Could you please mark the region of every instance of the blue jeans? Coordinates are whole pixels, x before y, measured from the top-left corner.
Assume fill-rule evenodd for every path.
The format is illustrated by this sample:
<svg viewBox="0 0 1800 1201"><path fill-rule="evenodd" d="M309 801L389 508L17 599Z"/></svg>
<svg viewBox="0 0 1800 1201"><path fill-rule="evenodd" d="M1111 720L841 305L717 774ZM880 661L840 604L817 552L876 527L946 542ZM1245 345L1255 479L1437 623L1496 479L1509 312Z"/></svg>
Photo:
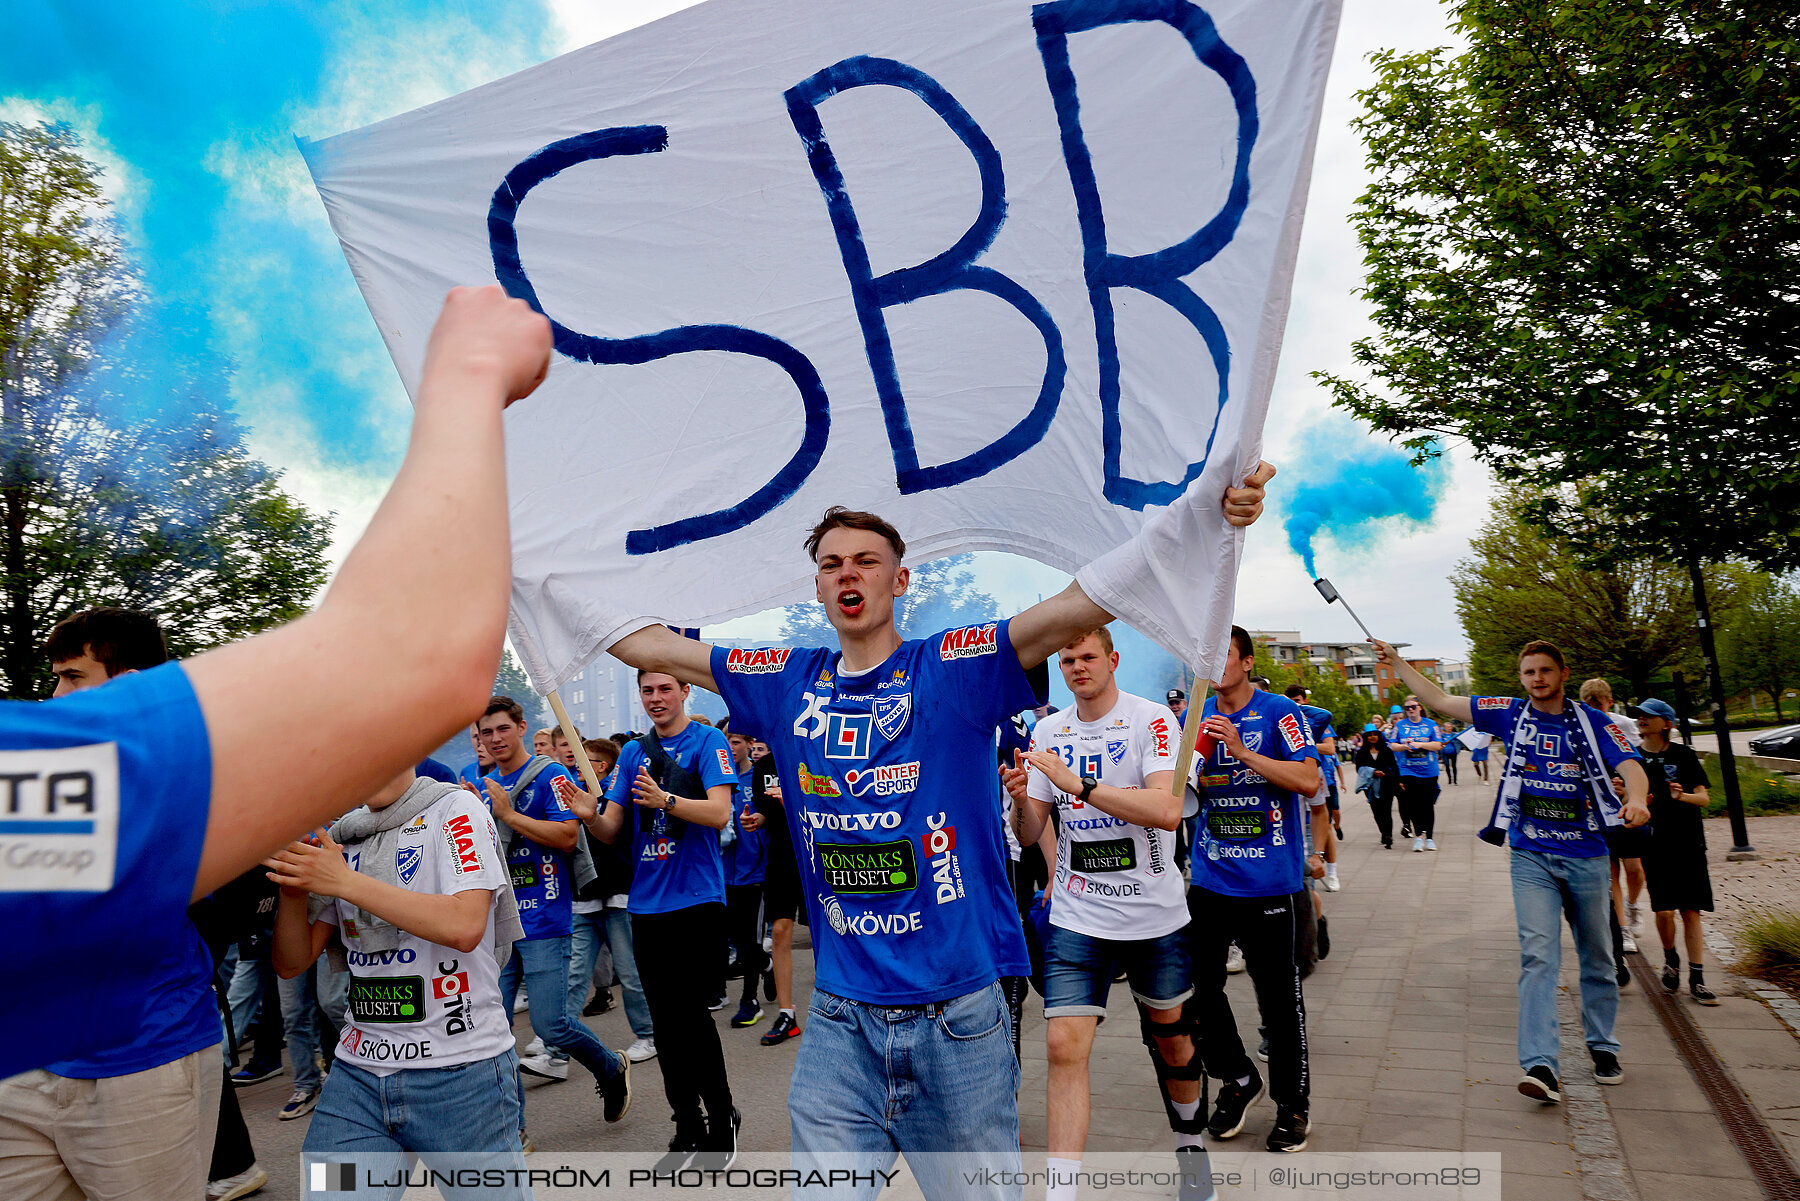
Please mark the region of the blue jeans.
<svg viewBox="0 0 1800 1201"><path fill-rule="evenodd" d="M619 977L626 1015L634 1035L640 1038L653 1038L653 1027L638 975L632 948L629 912L623 909L609 909L599 913L572 914L571 955L568 985L570 1016L578 1016L587 999L602 941L609 947L615 971ZM561 1048L547 1045L547 1049L554 1058L566 1059L567 1055Z"/></svg>
<svg viewBox="0 0 1800 1201"><path fill-rule="evenodd" d="M1510 849L1510 868L1521 953L1518 1047L1521 1068L1547 1066L1560 1077L1557 993L1561 954L1560 923L1566 913L1571 928L1580 965L1581 1012L1587 1048L1617 1053L1619 1045L1613 1036L1618 997L1610 924L1611 886L1608 855L1582 859L1515 848Z"/></svg>
<svg viewBox="0 0 1800 1201"><path fill-rule="evenodd" d="M315 1010L316 1006L315 973L321 969L316 965L300 975L289 979L277 979L277 985L284 1022L284 1031L288 1057L297 1091L313 1091L319 1087L320 1075L317 1059L319 1048L319 1031Z"/></svg>
<svg viewBox="0 0 1800 1201"><path fill-rule="evenodd" d="M568 1007L568 977L572 938L565 936L518 941L512 945L512 955L501 972L499 981L505 1013L510 1015L523 979L530 997L530 1021L533 1031L547 1046L561 1048L578 1061L598 1079L611 1079L622 1071L620 1057L611 1052L589 1027L579 1021ZM525 1105L522 1078L516 1085L521 1115Z"/></svg>
<svg viewBox="0 0 1800 1201"><path fill-rule="evenodd" d="M789 1095L792 1152L802 1173L809 1161L822 1169L850 1167L859 1172L886 1171L903 1151L926 1199L1021 1197L1017 1095L1019 1068L1013 1054L1008 1009L998 982L976 992L932 1005L883 1008L813 990L807 1030L796 1059ZM985 1169L1015 1173L1012 1184L971 1184L963 1173ZM881 1190L879 1182L832 1194L873 1199Z"/></svg>
<svg viewBox="0 0 1800 1201"><path fill-rule="evenodd" d="M419 1153L432 1165L435 1153L482 1155L479 1160L440 1166L522 1169L516 1054L509 1050L494 1058L446 1068L403 1068L382 1078L356 1065L339 1062L330 1073L303 1143L303 1164L318 1155L322 1162L356 1154L359 1184L365 1169L384 1180L411 1164L409 1153ZM446 1198L530 1199L529 1188L485 1186L474 1188L442 1188ZM306 1166L306 1197L328 1201L336 1192L313 1192L310 1166ZM361 1190L355 1196L400 1198L403 1186L384 1191Z"/></svg>
<svg viewBox="0 0 1800 1201"><path fill-rule="evenodd" d="M630 1028L637 1038L654 1038L654 1028L636 964L630 913L624 908L608 908L605 912L607 940L623 996L623 1003Z"/></svg>
<svg viewBox="0 0 1800 1201"><path fill-rule="evenodd" d="M269 994L269 985L276 979L271 958L266 952L254 960L244 959L235 943L228 949L220 969L228 982L227 1001L231 1022L231 1035L240 1044L251 1034L251 1023L257 1016L259 1006ZM223 1050L228 1063L236 1048L228 1044ZM260 1061L268 1053L259 1045L256 1054Z"/></svg>

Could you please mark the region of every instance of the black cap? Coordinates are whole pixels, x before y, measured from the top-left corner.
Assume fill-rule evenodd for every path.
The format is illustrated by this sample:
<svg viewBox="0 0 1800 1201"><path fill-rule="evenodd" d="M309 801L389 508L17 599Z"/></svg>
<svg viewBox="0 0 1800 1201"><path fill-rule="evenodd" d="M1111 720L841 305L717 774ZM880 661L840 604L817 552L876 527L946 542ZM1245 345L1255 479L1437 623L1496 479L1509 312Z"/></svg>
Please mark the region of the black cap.
<svg viewBox="0 0 1800 1201"><path fill-rule="evenodd" d="M1168 702L1183 701L1187 699L1185 692L1179 689L1170 689L1167 693L1167 698Z"/></svg>

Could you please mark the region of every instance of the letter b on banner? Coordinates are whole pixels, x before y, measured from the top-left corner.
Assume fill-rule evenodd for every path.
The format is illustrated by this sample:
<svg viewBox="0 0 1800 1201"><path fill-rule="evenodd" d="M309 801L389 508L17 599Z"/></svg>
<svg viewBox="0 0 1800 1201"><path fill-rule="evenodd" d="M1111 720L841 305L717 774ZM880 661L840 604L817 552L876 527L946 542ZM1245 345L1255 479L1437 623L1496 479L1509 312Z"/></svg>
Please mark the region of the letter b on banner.
<svg viewBox="0 0 1800 1201"><path fill-rule="evenodd" d="M1032 19L1059 123L1065 160L1074 190L1084 251L1084 268L1094 315L1099 358L1106 499L1133 509L1173 503L1205 466L1229 392L1230 346L1217 314L1181 279L1218 254L1231 241L1247 207L1250 193L1249 164L1258 129L1255 83L1246 61L1222 41L1210 16L1186 0L1055 0L1035 6ZM1153 21L1170 25L1183 35L1201 63L1219 74L1229 90L1237 115L1236 156L1228 195L1220 211L1189 238L1155 253L1133 256L1118 255L1107 250L1106 223L1093 164L1081 124L1080 108L1067 37L1109 25ZM1218 376L1217 408L1204 453L1179 482L1134 480L1123 475L1121 466L1120 367L1111 291L1130 287L1162 300L1189 321L1204 340Z"/></svg>
<svg viewBox="0 0 1800 1201"><path fill-rule="evenodd" d="M894 458L897 486L903 494L953 486L985 475L1037 444L1049 429L1061 395L1065 371L1061 336L1043 305L1011 277L973 262L990 246L1005 218L1005 193L1001 162L994 144L949 92L917 68L889 59L858 56L843 60L801 81L786 93L789 113L824 196L844 263ZM874 276L853 204L819 118L817 104L840 92L870 84L899 87L916 95L951 129L976 160L982 191L980 210L972 226L952 247L921 264ZM976 451L948 463L921 467L885 319L886 308L960 290L981 291L1009 304L1033 324L1045 340L1046 364L1038 396L1030 411L1012 429Z"/></svg>

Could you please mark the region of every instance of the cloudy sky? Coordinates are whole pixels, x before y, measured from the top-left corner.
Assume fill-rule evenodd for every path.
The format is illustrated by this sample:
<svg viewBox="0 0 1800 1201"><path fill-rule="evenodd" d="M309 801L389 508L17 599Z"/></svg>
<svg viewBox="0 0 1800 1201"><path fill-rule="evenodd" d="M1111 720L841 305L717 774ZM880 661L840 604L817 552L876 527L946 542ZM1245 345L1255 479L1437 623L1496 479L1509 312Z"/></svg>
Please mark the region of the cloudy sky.
<svg viewBox="0 0 1800 1201"><path fill-rule="evenodd" d="M399 461L408 421L407 401L332 236L292 137L323 137L417 107L685 7L674 0L454 0L277 0L222 6L200 0L161 0L153 5L101 0L14 0L0 57L0 120L62 119L81 131L159 304L157 327L169 350L229 358L232 396L257 456L286 471L285 486L312 506L337 512L339 556L361 530ZM1325 504L1328 520L1316 544L1318 565L1375 630L1435 656L1460 657L1466 649L1446 578L1488 510L1488 475L1457 450L1442 469L1415 476L1387 446L1330 409L1312 371L1349 371L1351 342L1370 329L1355 291L1362 265L1347 216L1365 182L1360 145L1349 129L1372 51L1423 49L1451 42L1440 5L1427 0L1346 0L1264 454L1282 467L1269 514L1252 533L1236 599L1240 623L1334 640L1359 636L1342 608L1322 605L1283 529L1299 510ZM1067 577L1012 556L981 555L979 579L1008 612L1062 587ZM749 636L773 629L770 616L733 622L728 632ZM1356 503L1412 515L1354 522Z"/></svg>

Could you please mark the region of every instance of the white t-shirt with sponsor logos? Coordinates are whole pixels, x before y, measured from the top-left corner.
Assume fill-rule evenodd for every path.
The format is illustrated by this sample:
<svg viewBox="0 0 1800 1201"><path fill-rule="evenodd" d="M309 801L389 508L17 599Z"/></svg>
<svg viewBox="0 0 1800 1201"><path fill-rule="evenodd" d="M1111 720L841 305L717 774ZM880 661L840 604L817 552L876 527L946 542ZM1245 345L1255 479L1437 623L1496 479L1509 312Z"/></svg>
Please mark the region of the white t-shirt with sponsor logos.
<svg viewBox="0 0 1800 1201"><path fill-rule="evenodd" d="M1126 822L1055 788L1043 772L1034 770L1028 775L1027 794L1035 800L1056 806L1060 820L1056 872L1051 891L1050 922L1063 928L1104 939L1149 939L1180 929L1188 922L1184 883L1174 860L1175 834ZM1112 711L1095 721L1083 722L1072 707L1038 721L1031 747L1057 754L1076 775L1092 777L1111 787L1140 788L1151 773L1175 770L1180 730L1167 706L1122 692Z"/></svg>
<svg viewBox="0 0 1800 1201"><path fill-rule="evenodd" d="M365 953L350 908L339 899L325 909L320 919L338 926L352 973L345 1029L336 1053L344 1060L383 1077L402 1068L449 1067L491 1058L514 1046L510 1017L502 1005L498 984L499 968L492 950L493 906L491 901L482 941L473 952L463 952L399 931L399 942L393 950ZM460 789L445 796L400 830L396 850L396 880L415 893L452 895L473 889L504 889L507 871L498 850L494 822L484 803ZM360 851L352 850L351 867L359 867Z"/></svg>

